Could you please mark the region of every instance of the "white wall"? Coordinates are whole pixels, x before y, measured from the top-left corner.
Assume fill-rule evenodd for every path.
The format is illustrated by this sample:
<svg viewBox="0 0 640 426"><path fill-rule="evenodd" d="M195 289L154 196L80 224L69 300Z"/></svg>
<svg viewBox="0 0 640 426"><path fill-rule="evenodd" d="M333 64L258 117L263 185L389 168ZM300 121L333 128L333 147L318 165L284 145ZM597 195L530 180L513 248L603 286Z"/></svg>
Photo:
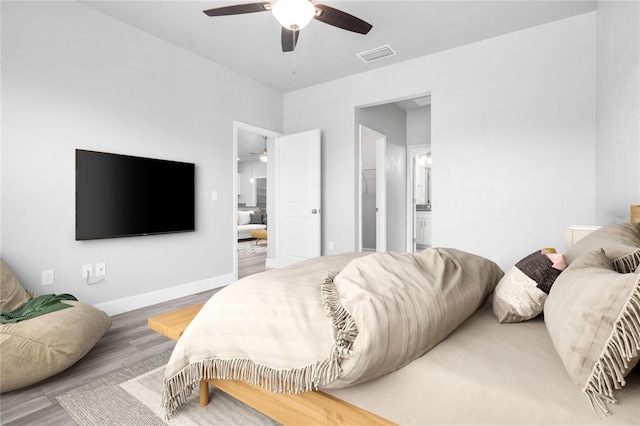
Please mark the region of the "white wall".
<svg viewBox="0 0 640 426"><path fill-rule="evenodd" d="M431 144L431 105L419 108L408 110L406 114L407 118L407 145Z"/></svg>
<svg viewBox="0 0 640 426"><path fill-rule="evenodd" d="M334 241L335 253L351 251L356 247L354 223L343 218L353 217L357 179L354 143L355 108L426 93L432 93L432 141L434 186L433 235L433 245L455 247L489 257L500 256L502 268L510 266L523 256L540 247L553 246L563 249L563 228L573 223L593 223L595 219L595 13L588 13L312 87L284 94L284 130L288 133L319 127L323 129L323 242Z"/></svg>
<svg viewBox="0 0 640 426"><path fill-rule="evenodd" d="M597 11L597 125L596 164L597 190L596 223L602 225L629 221L630 204L640 204L640 3L636 1L599 1Z"/></svg>
<svg viewBox="0 0 640 426"><path fill-rule="evenodd" d="M98 305L113 313L227 283L233 276L233 241L236 236L233 215L233 120L279 130L282 124L282 95L256 82L74 2L2 2L2 212L1 237L2 257L28 288L39 293L71 293L83 301ZM196 232L190 233L79 242L74 241L75 212L74 149L80 148L196 163ZM82 278L82 264L107 262L107 280L95 286L87 286ZM40 286L42 269L55 269L55 285L44 287ZM211 201L212 190L218 190L218 201Z"/></svg>

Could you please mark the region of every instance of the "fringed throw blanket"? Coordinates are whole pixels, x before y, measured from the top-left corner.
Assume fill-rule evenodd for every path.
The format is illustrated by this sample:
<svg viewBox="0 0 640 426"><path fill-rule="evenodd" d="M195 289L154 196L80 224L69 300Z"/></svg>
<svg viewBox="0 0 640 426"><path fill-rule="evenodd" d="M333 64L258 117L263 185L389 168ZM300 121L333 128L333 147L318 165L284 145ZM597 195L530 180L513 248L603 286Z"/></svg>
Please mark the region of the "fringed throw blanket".
<svg viewBox="0 0 640 426"><path fill-rule="evenodd" d="M503 275L499 267L489 260L454 249L429 249L416 254L378 253L362 257L358 254L321 257L245 278L221 290L208 301L177 343L165 372L164 404L168 416L173 415L203 378L245 380L274 392L297 393L322 388L342 387L372 379L402 367L431 349L478 309Z"/></svg>

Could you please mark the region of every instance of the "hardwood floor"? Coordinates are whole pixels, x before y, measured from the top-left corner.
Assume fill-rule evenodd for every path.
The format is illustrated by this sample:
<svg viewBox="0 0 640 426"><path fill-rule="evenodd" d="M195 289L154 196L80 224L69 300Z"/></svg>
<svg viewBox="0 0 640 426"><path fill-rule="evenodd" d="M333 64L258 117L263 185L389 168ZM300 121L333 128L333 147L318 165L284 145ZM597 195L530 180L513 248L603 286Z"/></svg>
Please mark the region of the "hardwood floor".
<svg viewBox="0 0 640 426"><path fill-rule="evenodd" d="M94 348L82 359L65 371L51 378L26 388L0 395L0 424L4 426L31 425L48 425L63 426L76 424L63 408L59 406L56 397L84 384L127 366L151 357L159 353L174 348L175 342L147 328L147 318L166 312L208 300L219 288L113 316L113 325ZM265 267L266 253L239 255L238 273L240 278L263 271Z"/></svg>
<svg viewBox="0 0 640 426"><path fill-rule="evenodd" d="M265 270L266 252L259 253L255 253L239 255L238 258L238 277L239 279Z"/></svg>

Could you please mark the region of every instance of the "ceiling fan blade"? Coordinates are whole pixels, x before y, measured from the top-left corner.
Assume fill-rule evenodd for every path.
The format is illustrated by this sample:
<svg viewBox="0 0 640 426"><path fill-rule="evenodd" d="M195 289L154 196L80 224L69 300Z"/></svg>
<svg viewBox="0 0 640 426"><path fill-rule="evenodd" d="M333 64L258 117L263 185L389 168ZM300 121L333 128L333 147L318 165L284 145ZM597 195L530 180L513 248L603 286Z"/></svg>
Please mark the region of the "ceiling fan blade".
<svg viewBox="0 0 640 426"><path fill-rule="evenodd" d="M271 10L272 2L257 2L253 3L247 3L227 6L205 10L203 12L210 17L231 15L251 13L258 12L262 12Z"/></svg>
<svg viewBox="0 0 640 426"><path fill-rule="evenodd" d="M366 34L371 30L372 25L361 19L340 10L321 4L314 4L317 11L314 19L339 28L350 31L362 34Z"/></svg>
<svg viewBox="0 0 640 426"><path fill-rule="evenodd" d="M289 30L283 27L282 26L281 36L282 52L289 52L294 51L295 48L300 35L300 31L295 31Z"/></svg>

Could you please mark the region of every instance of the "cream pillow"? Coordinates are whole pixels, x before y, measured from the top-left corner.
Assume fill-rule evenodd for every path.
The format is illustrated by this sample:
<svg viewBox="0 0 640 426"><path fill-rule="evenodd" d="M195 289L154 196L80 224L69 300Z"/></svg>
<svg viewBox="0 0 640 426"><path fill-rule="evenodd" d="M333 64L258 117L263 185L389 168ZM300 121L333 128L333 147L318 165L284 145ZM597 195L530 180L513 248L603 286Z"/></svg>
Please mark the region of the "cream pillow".
<svg viewBox="0 0 640 426"><path fill-rule="evenodd" d="M640 351L640 275L633 273L622 274L613 270L609 259L602 250L578 256L554 283L544 307L545 322L554 345L571 379L581 392L588 397L594 410L603 414L611 414L606 404L616 402L613 392L625 385L625 377L637 363Z"/></svg>
<svg viewBox="0 0 640 426"><path fill-rule="evenodd" d="M580 240L564 254L568 264L571 264L575 259L584 254L592 253L603 248L608 258L613 264L616 271L626 273L634 271L640 263L640 223L623 223L610 225L600 228Z"/></svg>
<svg viewBox="0 0 640 426"><path fill-rule="evenodd" d="M238 225L246 225L250 223L250 218L251 214L255 214L254 213L253 209L248 211L238 211Z"/></svg>

